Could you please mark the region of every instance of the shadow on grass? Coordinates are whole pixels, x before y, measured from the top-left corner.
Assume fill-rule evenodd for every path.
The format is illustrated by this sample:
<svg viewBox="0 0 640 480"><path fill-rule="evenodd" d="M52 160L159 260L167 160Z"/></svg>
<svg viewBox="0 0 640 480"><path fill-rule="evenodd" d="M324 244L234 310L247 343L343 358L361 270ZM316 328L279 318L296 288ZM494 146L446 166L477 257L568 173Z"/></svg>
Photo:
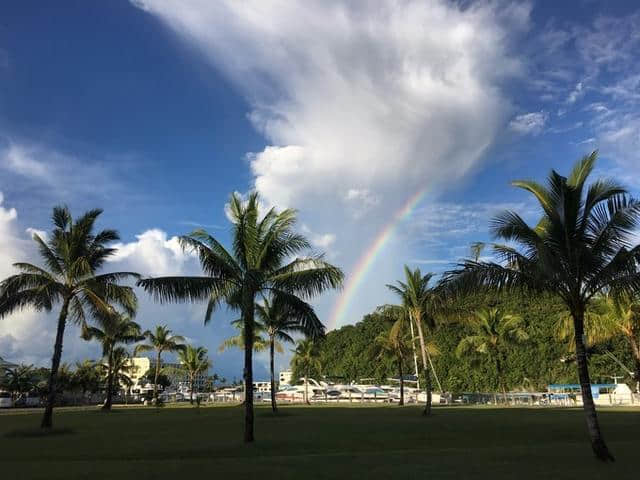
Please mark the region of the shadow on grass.
<svg viewBox="0 0 640 480"><path fill-rule="evenodd" d="M278 410L277 412L273 412L271 409L267 410L263 409L256 409L255 411L256 417L261 418L272 418L274 419L286 417L295 416L295 414L289 411L283 410Z"/></svg>
<svg viewBox="0 0 640 480"><path fill-rule="evenodd" d="M20 429L14 430L7 432L4 436L8 438L40 438L44 437L66 435L75 434L75 430L68 428L54 428L50 429L32 428L26 429Z"/></svg>

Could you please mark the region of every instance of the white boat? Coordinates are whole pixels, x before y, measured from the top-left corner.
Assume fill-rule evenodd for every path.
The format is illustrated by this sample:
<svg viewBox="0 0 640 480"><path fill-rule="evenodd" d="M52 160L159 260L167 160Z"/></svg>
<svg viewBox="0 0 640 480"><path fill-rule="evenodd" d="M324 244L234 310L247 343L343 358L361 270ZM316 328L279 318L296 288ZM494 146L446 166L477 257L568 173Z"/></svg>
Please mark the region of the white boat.
<svg viewBox="0 0 640 480"><path fill-rule="evenodd" d="M304 378L302 379L294 385L283 386L276 394L276 398L279 400L294 402L302 402L306 400L306 396L308 391L309 401L320 400L324 400L325 396L326 388L314 379L310 378L307 381L307 386L305 386Z"/></svg>

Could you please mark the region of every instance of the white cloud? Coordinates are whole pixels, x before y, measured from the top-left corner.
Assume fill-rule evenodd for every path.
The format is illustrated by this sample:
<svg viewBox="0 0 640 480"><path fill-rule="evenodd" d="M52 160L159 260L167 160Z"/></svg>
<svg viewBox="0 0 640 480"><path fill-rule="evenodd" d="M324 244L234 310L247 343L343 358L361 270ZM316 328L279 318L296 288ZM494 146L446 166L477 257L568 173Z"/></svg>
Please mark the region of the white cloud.
<svg viewBox="0 0 640 480"><path fill-rule="evenodd" d="M522 114L515 117L510 121L509 126L510 129L519 134L527 135L525 134L537 135L543 131L548 115L544 112L532 112L530 113Z"/></svg>
<svg viewBox="0 0 640 480"><path fill-rule="evenodd" d="M157 0L133 2L165 23L179 38L195 47L243 92L252 106L248 117L268 141L267 147L248 156L254 187L269 205L298 208L303 221L318 231L339 233L331 247L347 271L401 204L420 188L438 191L464 177L481 164L484 154L504 127L513 109L500 87L507 80L523 73L511 50L520 34L529 27L529 3L483 2L464 6L443 0L367 1L310 0L304 1L250 0L246 2L193 0L176 3ZM402 242L389 243L371 278L385 274L404 248ZM359 296L360 314L382 299ZM368 285L362 291L374 292Z"/></svg>
<svg viewBox="0 0 640 480"><path fill-rule="evenodd" d="M184 252L176 236L168 238L166 232L158 229L150 229L136 236L136 241L128 243L117 243L113 245L117 250L116 254L110 258L108 262L127 262L131 269L146 276L152 276L173 275L183 273L186 263L196 258L194 252Z"/></svg>
<svg viewBox="0 0 640 480"><path fill-rule="evenodd" d="M51 172L47 166L34 158L33 151L28 150L24 146L15 144L10 144L8 148L0 155L0 165L4 168L15 173L25 176L32 177L49 182L51 181Z"/></svg>
<svg viewBox="0 0 640 480"><path fill-rule="evenodd" d="M571 104L575 103L576 101L584 96L585 92L582 82L578 82L567 98L566 103Z"/></svg>
<svg viewBox="0 0 640 480"><path fill-rule="evenodd" d="M302 233L306 235L312 245L319 248L324 250L329 248L334 244L336 239L336 235L332 233L328 233L320 234L313 232L308 226L303 224L301 228Z"/></svg>
<svg viewBox="0 0 640 480"><path fill-rule="evenodd" d="M180 36L195 44L246 91L253 105L251 119L273 144L249 158L257 189L268 202L281 206L301 206L316 195L346 195L354 183L376 192L398 183L436 182L443 178L459 178L477 162L498 131L508 107L495 83L518 71L518 64L508 54L507 45L510 32L505 23L524 28L528 20L529 6L492 7L484 4L462 9L445 2L323 2L209 2L193 0L179 5L155 0L136 2L171 26Z"/></svg>

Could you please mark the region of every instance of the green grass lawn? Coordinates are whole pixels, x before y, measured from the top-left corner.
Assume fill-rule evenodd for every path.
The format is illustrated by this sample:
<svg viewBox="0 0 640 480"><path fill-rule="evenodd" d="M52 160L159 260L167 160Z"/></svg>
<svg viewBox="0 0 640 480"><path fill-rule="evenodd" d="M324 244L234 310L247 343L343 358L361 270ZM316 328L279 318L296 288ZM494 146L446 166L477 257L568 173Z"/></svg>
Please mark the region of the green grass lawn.
<svg viewBox="0 0 640 480"><path fill-rule="evenodd" d="M470 408L463 407L437 408L432 418L424 418L417 407L319 407L283 406L278 416L273 416L267 406L257 409L255 445L242 444L242 409L236 406L193 408L121 408L108 415L95 410L56 410L53 424L64 431L57 435L29 436L40 421L39 413L1 412L0 417L0 479L91 479L262 478L269 479L362 478L501 479L617 479L636 478L640 443L640 410L602 409L600 415L605 435L618 462L604 466L592 458L581 410L562 409Z"/></svg>

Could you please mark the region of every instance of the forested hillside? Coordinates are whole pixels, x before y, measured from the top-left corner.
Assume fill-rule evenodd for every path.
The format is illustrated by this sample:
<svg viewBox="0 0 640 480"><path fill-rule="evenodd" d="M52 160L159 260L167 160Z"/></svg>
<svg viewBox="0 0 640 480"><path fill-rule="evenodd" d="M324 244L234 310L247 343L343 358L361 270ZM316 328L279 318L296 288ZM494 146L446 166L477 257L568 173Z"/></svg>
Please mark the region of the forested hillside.
<svg viewBox="0 0 640 480"><path fill-rule="evenodd" d="M463 317L477 309L489 305L499 307L504 311L523 316L530 339L522 344L509 348L504 367L505 382L510 390L544 390L549 383L577 383L577 373L574 363L560 361L571 356L567 342L558 340L556 333L560 315L563 311L562 303L550 297L531 297L524 295L512 296L488 299L484 297L468 300L461 315ZM387 377L397 376L397 367L390 357L381 357L375 338L390 328L390 324L381 314L373 312L355 324L329 332L319 346L319 354L323 372L315 372L316 377L321 375L337 381L358 381L364 378L374 378L383 383ZM434 357L435 370L444 390L456 392L471 391L495 391L499 386L494 362L481 356L457 358L455 351L461 339L470 334L468 327L454 319L441 319L433 337L441 354ZM633 364L627 343L621 337L599 346L589 359L593 382L612 382L610 375L625 375L623 368L604 352L609 351L630 368ZM404 367L405 372L413 373L413 358L408 358ZM623 380L633 384L628 374Z"/></svg>

